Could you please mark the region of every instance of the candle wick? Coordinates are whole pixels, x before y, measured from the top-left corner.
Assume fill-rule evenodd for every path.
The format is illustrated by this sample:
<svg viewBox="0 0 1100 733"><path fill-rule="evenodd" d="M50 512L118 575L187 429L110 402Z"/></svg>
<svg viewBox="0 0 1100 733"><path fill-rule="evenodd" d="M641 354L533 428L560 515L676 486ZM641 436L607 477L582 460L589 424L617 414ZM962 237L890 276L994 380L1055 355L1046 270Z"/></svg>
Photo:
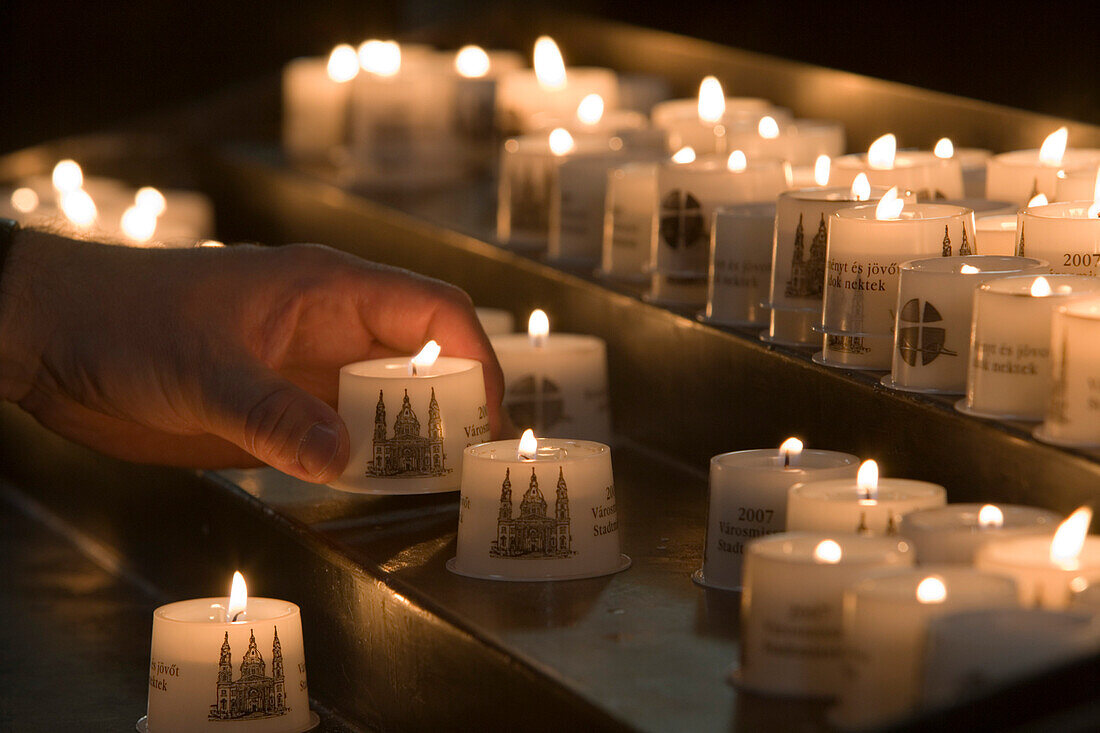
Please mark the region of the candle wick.
<svg viewBox="0 0 1100 733"><path fill-rule="evenodd" d="M785 451L783 454L784 460L784 468L790 468L790 453Z"/></svg>
<svg viewBox="0 0 1100 733"><path fill-rule="evenodd" d="M236 622L241 614L243 613L243 609L242 611L237 611L230 620L230 622Z"/></svg>

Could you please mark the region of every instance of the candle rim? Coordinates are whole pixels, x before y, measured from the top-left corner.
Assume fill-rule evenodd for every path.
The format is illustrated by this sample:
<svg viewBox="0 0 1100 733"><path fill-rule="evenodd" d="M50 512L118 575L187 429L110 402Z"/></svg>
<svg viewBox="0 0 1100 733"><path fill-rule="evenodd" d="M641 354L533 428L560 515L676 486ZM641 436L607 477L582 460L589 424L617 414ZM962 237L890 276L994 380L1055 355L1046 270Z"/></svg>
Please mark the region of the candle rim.
<svg viewBox="0 0 1100 733"><path fill-rule="evenodd" d="M397 356L355 361L342 366L339 373L341 377L360 379L387 379L420 380L437 379L465 373L481 367L481 362L471 358L452 356L439 356L430 368L432 373L413 376L408 373L408 366L410 362L411 356ZM369 374L355 371L368 365L375 365L393 369L394 374ZM440 371L446 365L463 367L449 371Z"/></svg>
<svg viewBox="0 0 1100 733"><path fill-rule="evenodd" d="M914 525L917 529L968 532L979 526L979 511L989 502L963 502L922 509L906 513L902 518L902 524ZM1064 517L1050 510L1026 505L997 503L994 505L1003 513L1004 523L1000 526L982 528L989 532L1010 532L1025 529L1038 529L1049 528L1052 534ZM972 517L974 523L937 524L931 523L938 518L952 515ZM1032 519L1041 520L1033 523L1016 525L1010 523L1028 514L1032 515Z"/></svg>
<svg viewBox="0 0 1100 733"><path fill-rule="evenodd" d="M1100 148L1078 147L1067 147L1059 164L1047 163L1039 159L1040 148L1026 148L993 154L990 159L1005 165L1024 167L1033 167L1037 166L1057 170L1071 170L1085 169L1100 162ZM1066 160L1071 157L1077 160L1071 161Z"/></svg>
<svg viewBox="0 0 1100 733"><path fill-rule="evenodd" d="M900 568L860 579L847 591L857 602L861 599L872 600L880 603L946 607L962 600L962 605L966 604L965 598L973 595L973 591L980 583L985 585L981 588L983 597L996 587L1003 592L1007 607L1018 607L1018 593L1015 581L1007 576L969 566L936 563ZM921 603L916 597L916 592L921 583L930 577L938 578L944 584L947 594L942 602L932 603ZM960 597L960 586L971 592ZM980 603L987 602L984 597Z"/></svg>
<svg viewBox="0 0 1100 733"><path fill-rule="evenodd" d="M1027 270L1049 266L1048 262L1040 259L1007 255L979 255L958 255L946 257L924 257L899 263L899 269L917 273L936 275L953 275L968 276L1010 273L1019 273L1024 274ZM1009 269L981 269L977 272L960 272L959 267L964 264L968 264L977 268L984 263L992 264L991 260L1003 260L1007 266L1014 261L1019 264ZM944 268L951 266L955 269L938 269L937 264L942 264Z"/></svg>
<svg viewBox="0 0 1100 733"><path fill-rule="evenodd" d="M912 544L907 539L880 535L866 536L843 532L795 531L765 535L748 544L747 553L769 560L777 560L825 568L869 564L880 565L884 562L894 562L915 556ZM836 563L821 563L814 558L813 551L820 543L829 539L840 545L842 552L841 559ZM783 551L783 546L788 543L800 543L809 551L804 554ZM868 556L853 556L853 551L858 548L866 552Z"/></svg>
<svg viewBox="0 0 1100 733"><path fill-rule="evenodd" d="M1046 204L1034 206L1026 206L1019 210L1019 216L1025 216L1054 221L1078 221L1095 222L1096 225L1100 225L1100 217L1088 217L1088 210L1095 202L1091 200L1080 200L1078 201L1071 201L1051 202Z"/></svg>
<svg viewBox="0 0 1100 733"><path fill-rule="evenodd" d="M856 198L851 191L851 184L844 186L827 186L823 187L815 186L788 190L781 193L779 197L805 202L826 203L853 203L864 204L877 199L875 193L879 194L877 198L881 198L890 188L885 186L871 186L871 193L869 198L865 200ZM826 194L826 196L813 196L814 193ZM835 192L840 197L832 198Z"/></svg>
<svg viewBox="0 0 1100 733"><path fill-rule="evenodd" d="M1067 297L1079 297L1084 294L1100 293L1100 278L1093 276L1062 273L1046 273L1044 274L1024 274L998 278L981 283L977 289L982 292L1007 297L1024 297L1039 300L1051 300ZM1040 298L1030 295L1030 285L1039 277L1045 277L1051 285L1051 293ZM1071 290L1067 292L1060 292L1055 288L1058 283L1072 285L1078 285L1087 286L1080 290ZM1027 286L1018 292L1007 289L1023 281L1027 281Z"/></svg>
<svg viewBox="0 0 1100 733"><path fill-rule="evenodd" d="M662 172L671 170L700 173L727 173L731 175L737 175L753 171L758 171L778 169L782 170L787 162L779 158L767 156L759 156L747 157L746 168L736 171L732 171L727 167L728 155L706 153L698 155L693 161L685 163L675 163L670 160L662 162L660 165Z"/></svg>
<svg viewBox="0 0 1100 733"><path fill-rule="evenodd" d="M812 501L840 501L852 498L863 499L866 492L858 488L856 476L851 478L829 479L805 482L791 488L791 495L797 494L804 499ZM879 505L892 500L890 496L883 494L892 489L897 490L902 488L921 489L915 493L906 495L925 497L946 496L946 489L941 485L926 481L892 477L880 477L873 498ZM822 493L831 490L851 491L850 495L837 495Z"/></svg>
<svg viewBox="0 0 1100 733"><path fill-rule="evenodd" d="M520 439L506 439L483 442L468 446L463 451L464 460L481 460L504 464L524 465L579 463L610 456L611 449L607 444L589 440L557 438L536 436L537 445L536 458L523 458L518 455ZM561 450L565 454L558 457L539 459L537 449L546 448ZM582 455L570 455L567 449L571 446L589 451ZM497 453L487 453L491 446Z"/></svg>
<svg viewBox="0 0 1100 733"><path fill-rule="evenodd" d="M952 221L961 221L965 224L966 217L973 217L973 209L953 205L933 203L911 203L907 201L900 216L886 219L875 219L875 212L878 204L865 204L844 208L834 212L832 216L854 222L889 225L895 225L902 223L937 221L943 222ZM918 217L913 214L926 212L932 215Z"/></svg>
<svg viewBox="0 0 1100 733"><path fill-rule="evenodd" d="M1072 318L1078 318L1091 321L1100 320L1100 291L1094 296L1084 296L1071 302L1060 305L1057 309L1058 316ZM1079 312L1085 308L1096 309L1091 312Z"/></svg>
<svg viewBox="0 0 1100 733"><path fill-rule="evenodd" d="M889 168L872 168L870 172L928 167L947 163L956 158L946 159L936 158L931 151L898 148L896 152L893 165ZM836 157L832 162L834 167L847 168L858 168L862 171L865 166L869 166L868 153L864 151L859 153L851 153Z"/></svg>
<svg viewBox="0 0 1100 733"><path fill-rule="evenodd" d="M725 216L738 218L757 217L763 217L774 219L776 210L776 203L768 201L754 201L732 204L728 204L719 206L714 209L715 216Z"/></svg>
<svg viewBox="0 0 1100 733"><path fill-rule="evenodd" d="M584 353L606 350L606 342L599 337L589 334L581 334L552 331L539 348L546 350L552 348L555 352ZM500 347L506 350L512 350L530 348L529 337L526 332L514 332L516 333L497 334L490 337L490 342L494 349Z"/></svg>
<svg viewBox="0 0 1100 733"><path fill-rule="evenodd" d="M218 621L206 619L189 620L168 615L173 608L195 604L202 604L204 608L209 608L216 604L220 604L228 608L229 596L213 596L176 601L161 605L154 610L154 619L181 625L219 625L236 627L279 620L300 614L300 607L295 603L281 599L259 596L249 596L246 610L247 618L237 621ZM254 610L254 605L261 606L272 604L281 604L286 609L275 615L254 616L253 613L260 611L259 607Z"/></svg>
<svg viewBox="0 0 1100 733"><path fill-rule="evenodd" d="M978 559L1000 564L1031 568L1042 568L1071 573L1089 572L1100 569L1100 535L1087 534L1080 554L1077 558L1077 567L1070 569L1061 566L1050 558L1051 537L1043 534L1035 535L993 538L982 545L977 554ZM1011 549L1033 544L1040 552L1036 555L1029 552L1021 559L1012 554ZM1086 551L1091 548L1096 552L1091 563L1082 562L1086 557Z"/></svg>
<svg viewBox="0 0 1100 733"><path fill-rule="evenodd" d="M726 452L714 455L710 460L710 467L729 468L769 472L772 467L767 461L773 459L777 460L776 467L783 469L781 451L777 448L748 449ZM851 466L858 467L862 459L852 454L826 449L804 447L799 458L799 465L787 467L785 470L791 473L805 473L807 469L818 470L826 470ZM804 465L809 459L834 457L842 460L835 464L822 466ZM742 459L749 461L761 460L761 463L740 463Z"/></svg>

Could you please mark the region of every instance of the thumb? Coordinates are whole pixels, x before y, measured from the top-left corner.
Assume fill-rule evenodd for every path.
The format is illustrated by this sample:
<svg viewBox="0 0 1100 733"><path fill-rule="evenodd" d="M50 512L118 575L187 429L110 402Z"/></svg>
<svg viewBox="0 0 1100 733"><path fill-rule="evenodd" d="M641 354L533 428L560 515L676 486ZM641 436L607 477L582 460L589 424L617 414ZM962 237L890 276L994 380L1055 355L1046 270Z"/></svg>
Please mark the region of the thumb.
<svg viewBox="0 0 1100 733"><path fill-rule="evenodd" d="M310 482L327 483L342 474L348 460L350 443L345 425L334 409L324 402L259 363L246 363L221 369L210 375L202 389L199 411L206 430L235 444L260 460L289 475Z"/></svg>

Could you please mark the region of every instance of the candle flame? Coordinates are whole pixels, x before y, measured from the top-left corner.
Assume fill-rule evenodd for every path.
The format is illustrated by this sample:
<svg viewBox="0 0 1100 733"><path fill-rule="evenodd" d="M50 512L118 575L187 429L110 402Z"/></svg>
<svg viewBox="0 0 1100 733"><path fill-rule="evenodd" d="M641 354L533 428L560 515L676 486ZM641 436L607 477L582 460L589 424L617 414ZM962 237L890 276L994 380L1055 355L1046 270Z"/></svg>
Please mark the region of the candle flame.
<svg viewBox="0 0 1100 733"><path fill-rule="evenodd" d="M605 104L603 99L599 94L593 93L584 97L578 106L576 114L579 121L585 125L595 125L599 123L604 113Z"/></svg>
<svg viewBox="0 0 1100 733"><path fill-rule="evenodd" d="M82 170L79 164L73 160L67 159L58 162L53 169L52 174L52 183L55 189L63 193L75 191L81 188L83 184L83 175Z"/></svg>
<svg viewBox="0 0 1100 733"><path fill-rule="evenodd" d="M904 200L898 197L898 187L894 186L886 192L877 204L875 214L875 218L879 220L896 219L900 216L904 206Z"/></svg>
<svg viewBox="0 0 1100 733"><path fill-rule="evenodd" d="M11 195L10 201L13 208L20 213L27 214L36 210L40 202L39 197L33 189L22 187L14 190Z"/></svg>
<svg viewBox="0 0 1100 733"><path fill-rule="evenodd" d="M135 203L138 208L143 210L155 217L162 215L166 209L167 203L163 194L157 189L153 187L147 186L139 189L135 196Z"/></svg>
<svg viewBox="0 0 1100 733"><path fill-rule="evenodd" d="M864 172L860 172L853 181L851 188L851 193L857 201L868 201L870 198L871 188L868 176Z"/></svg>
<svg viewBox="0 0 1100 733"><path fill-rule="evenodd" d="M995 505L987 504L981 507L978 517L979 526L982 528L998 528L1003 527L1004 521L1004 516L1002 511Z"/></svg>
<svg viewBox="0 0 1100 733"><path fill-rule="evenodd" d="M434 365L440 355L441 349L440 345L434 340L429 340L416 355L411 358L409 365L409 371L410 375L426 374L428 370Z"/></svg>
<svg viewBox="0 0 1100 733"><path fill-rule="evenodd" d="M455 56L455 68L458 74L465 78L482 78L489 72L491 63L490 58L486 51L477 45L467 45L458 50Z"/></svg>
<svg viewBox="0 0 1100 733"><path fill-rule="evenodd" d="M327 63L327 75L335 83L345 83L352 80L358 75L360 68L360 61L355 48L348 44L339 44L331 50Z"/></svg>
<svg viewBox="0 0 1100 733"><path fill-rule="evenodd" d="M696 157L694 149L689 146L685 146L672 155L671 158L672 162L678 164L687 164L695 161Z"/></svg>
<svg viewBox="0 0 1100 733"><path fill-rule="evenodd" d="M881 170L885 170L893 168L896 155L897 142L894 133L888 133L875 140L868 149L867 158L868 164L872 169Z"/></svg>
<svg viewBox="0 0 1100 733"><path fill-rule="evenodd" d="M968 264L963 264L960 268L960 273L965 274L975 274L981 272L980 268L975 267Z"/></svg>
<svg viewBox="0 0 1100 733"><path fill-rule="evenodd" d="M1039 158L1040 162L1047 165L1056 166L1061 165L1067 145L1068 139L1068 128L1064 126L1047 136L1042 145L1039 152Z"/></svg>
<svg viewBox="0 0 1100 733"><path fill-rule="evenodd" d="M1098 168L1094 185L1093 202L1089 207L1087 211L1088 218L1095 218L1100 216L1100 168Z"/></svg>
<svg viewBox="0 0 1100 733"><path fill-rule="evenodd" d="M813 557L816 562L824 564L836 564L840 562L843 554L842 549L838 543L830 539L820 541L813 551Z"/></svg>
<svg viewBox="0 0 1100 733"><path fill-rule="evenodd" d="M831 159L827 154L822 154L817 157L815 161L813 178L816 186L823 187L828 184L831 172Z"/></svg>
<svg viewBox="0 0 1100 733"><path fill-rule="evenodd" d="M243 576L239 571L235 571L232 580L230 595L227 610L227 620L231 622L236 621L239 615L246 612L248 599L246 582Z"/></svg>
<svg viewBox="0 0 1100 733"><path fill-rule="evenodd" d="M802 441L794 437L790 437L781 444L779 451L783 459L784 467L792 467L798 465L800 456L803 450L804 446Z"/></svg>
<svg viewBox="0 0 1100 733"><path fill-rule="evenodd" d="M60 203L62 211L67 219L78 226L84 228L91 226L96 220L98 212L93 199L82 189L78 189L66 192L62 194Z"/></svg>
<svg viewBox="0 0 1100 733"><path fill-rule="evenodd" d="M857 487L864 500L870 501L874 501L877 496L879 477L879 469L875 460L866 460L860 465L857 475Z"/></svg>
<svg viewBox="0 0 1100 733"><path fill-rule="evenodd" d="M951 159L954 155L954 146L952 142L949 138L945 137L938 140L933 150L935 157L942 159Z"/></svg>
<svg viewBox="0 0 1100 733"><path fill-rule="evenodd" d="M921 581L916 590L916 597L919 603L926 604L937 604L942 603L946 600L947 594L946 586L941 578L934 576L928 576Z"/></svg>
<svg viewBox="0 0 1100 733"><path fill-rule="evenodd" d="M778 137L780 133L779 127L777 122L773 117L765 115L759 120L758 127L758 132L759 136L765 139L773 139Z"/></svg>
<svg viewBox="0 0 1100 733"><path fill-rule="evenodd" d="M154 235L157 224L157 217L151 210L143 208L138 204L127 208L121 216L120 227L124 235L132 241L142 243L149 241Z"/></svg>
<svg viewBox="0 0 1100 733"><path fill-rule="evenodd" d="M362 69L378 76L387 77L392 77L400 71L401 63L401 52L399 44L394 41L383 41L375 39L371 39L360 45L358 49L358 60Z"/></svg>
<svg viewBox="0 0 1100 733"><path fill-rule="evenodd" d="M1051 562L1065 569L1073 569L1084 546L1092 516L1092 510L1087 506L1082 506L1061 523L1055 533L1050 546L1050 558Z"/></svg>
<svg viewBox="0 0 1100 733"><path fill-rule="evenodd" d="M560 51L554 40L548 36L541 36L536 41L533 54L533 64L537 80L542 87L549 89L559 89L565 86L567 81L565 65Z"/></svg>
<svg viewBox="0 0 1100 733"><path fill-rule="evenodd" d="M740 150L734 150L729 156L727 160L727 168L732 172L743 172L747 167L747 159L745 153Z"/></svg>
<svg viewBox="0 0 1100 733"><path fill-rule="evenodd" d="M1048 205L1049 201L1046 195L1042 193L1040 193L1030 199L1029 200L1027 206L1032 207L1043 206Z"/></svg>
<svg viewBox="0 0 1100 733"><path fill-rule="evenodd" d="M1044 276L1038 276L1033 282L1030 288L1030 295L1034 297L1046 297L1051 295L1052 291L1049 281Z"/></svg>
<svg viewBox="0 0 1100 733"><path fill-rule="evenodd" d="M556 156L562 156L566 155L572 151L574 147L574 140L571 134L565 128L556 128L550 132L548 139L550 150Z"/></svg>
<svg viewBox="0 0 1100 733"><path fill-rule="evenodd" d="M530 315L528 325L528 335L530 344L537 347L545 345L550 329L548 317L546 313L541 309L535 309Z"/></svg>
<svg viewBox="0 0 1100 733"><path fill-rule="evenodd" d="M532 429L526 429L523 433L518 446L517 454L520 459L532 460L536 457L538 445L537 440Z"/></svg>
<svg viewBox="0 0 1100 733"><path fill-rule="evenodd" d="M698 115L701 121L713 124L717 123L724 117L726 106L725 96L721 84L715 76L707 76L701 82L698 94Z"/></svg>
<svg viewBox="0 0 1100 733"><path fill-rule="evenodd" d="M215 240L204 240L199 242L197 246L202 247L225 247L225 243Z"/></svg>

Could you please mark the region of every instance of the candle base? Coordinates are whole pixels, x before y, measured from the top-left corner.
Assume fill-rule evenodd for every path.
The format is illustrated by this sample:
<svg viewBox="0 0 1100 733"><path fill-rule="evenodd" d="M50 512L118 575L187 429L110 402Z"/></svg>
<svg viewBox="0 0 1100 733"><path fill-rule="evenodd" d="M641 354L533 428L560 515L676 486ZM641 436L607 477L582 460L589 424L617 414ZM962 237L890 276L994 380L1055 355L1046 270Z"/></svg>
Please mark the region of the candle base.
<svg viewBox="0 0 1100 733"><path fill-rule="evenodd" d="M993 413L977 410L970 406L967 399L965 398L956 402L954 406L956 411L969 416L983 419L1011 421L1035 422L1039 422L1039 418L1032 416L1022 416L1010 414Z"/></svg>
<svg viewBox="0 0 1100 733"><path fill-rule="evenodd" d="M320 719L317 713L311 710L309 713L309 722L307 726L293 731L287 731L284 733L307 733L316 730L320 725ZM135 723L135 728L138 733L149 733L147 716L143 716Z"/></svg>
<svg viewBox="0 0 1100 733"><path fill-rule="evenodd" d="M328 488L347 493L374 495L416 495L459 492L459 486L439 488L421 485L409 488L392 489L386 488L366 488L337 480L327 484Z"/></svg>
<svg viewBox="0 0 1100 733"><path fill-rule="evenodd" d="M882 386L892 390L899 391L923 394L953 395L964 394L964 390L949 390L933 388L919 387L898 384L893 378L893 374L886 374L879 380Z"/></svg>
<svg viewBox="0 0 1100 733"><path fill-rule="evenodd" d="M822 351L818 351L813 354L812 361L817 364L831 368L858 371L876 371L880 372L885 371L882 367L875 365L867 365L843 363L839 363L828 360Z"/></svg>
<svg viewBox="0 0 1100 733"><path fill-rule="evenodd" d="M639 284L648 283L650 279L650 274L643 272L619 272L612 270L608 270L601 267L594 270L594 275L598 278L612 282L633 283Z"/></svg>
<svg viewBox="0 0 1100 733"><path fill-rule="evenodd" d="M726 677L727 682L742 692L769 698L830 702L836 699L835 695L817 694L807 694L792 692L777 691L751 685L745 681L741 668L735 665L731 667Z"/></svg>
<svg viewBox="0 0 1100 733"><path fill-rule="evenodd" d="M758 336L759 340L769 345L803 349L814 349L818 347L818 342L810 343L778 338L771 335L768 331L764 331Z"/></svg>
<svg viewBox="0 0 1100 733"><path fill-rule="evenodd" d="M532 576L520 577L491 574L478 574L466 572L459 569L456 562L457 558L452 558L446 562L447 570L457 575L465 577L483 580L517 582L541 582L579 580L613 575L628 569L633 562L626 554L620 554L618 567L607 571L582 573L574 575L550 576Z"/></svg>
<svg viewBox="0 0 1100 733"><path fill-rule="evenodd" d="M700 568L691 575L692 582L701 587L714 590L736 592L742 592L743 586L726 586L709 582L707 581L702 568Z"/></svg>
<svg viewBox="0 0 1100 733"><path fill-rule="evenodd" d="M762 322L747 320L730 320L708 316L703 311L696 315L696 320L700 322L708 325L733 328L762 328L767 324Z"/></svg>
<svg viewBox="0 0 1100 733"><path fill-rule="evenodd" d="M1100 445L1094 442L1080 441L1072 441L1054 437L1049 431L1044 423L1039 425L1032 430L1033 437L1044 443L1068 448L1093 449L1100 447Z"/></svg>

